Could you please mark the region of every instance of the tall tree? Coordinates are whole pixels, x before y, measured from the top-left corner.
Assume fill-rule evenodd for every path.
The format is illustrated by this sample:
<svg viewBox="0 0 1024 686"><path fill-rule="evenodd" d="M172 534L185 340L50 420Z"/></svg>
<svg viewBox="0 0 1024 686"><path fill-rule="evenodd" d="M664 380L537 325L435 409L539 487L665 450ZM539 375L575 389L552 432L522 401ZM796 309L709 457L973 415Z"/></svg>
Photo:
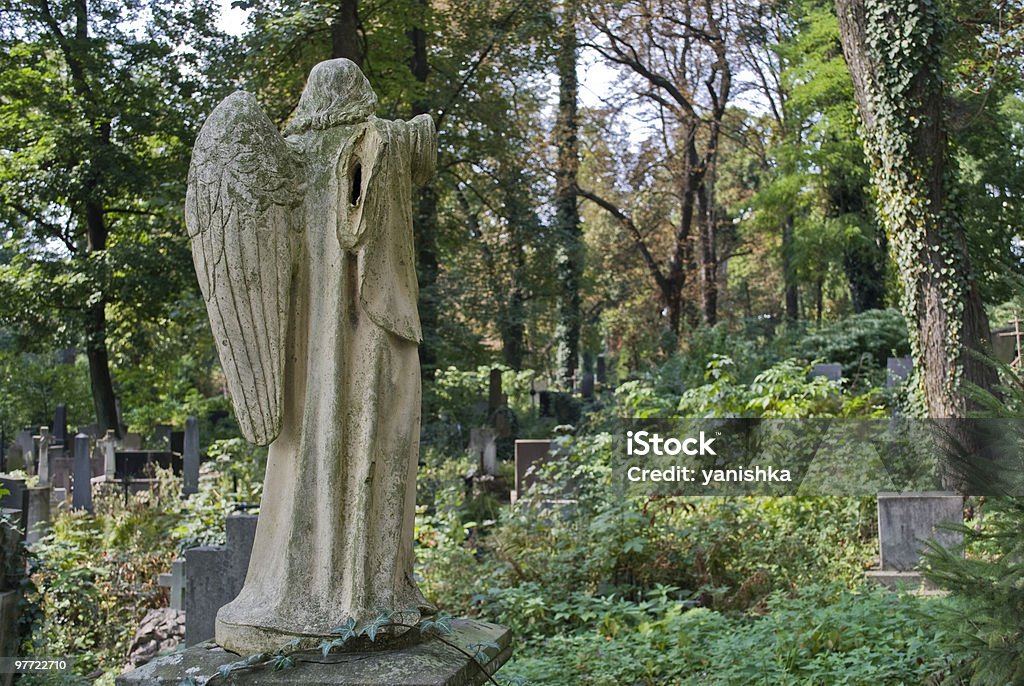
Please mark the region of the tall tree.
<svg viewBox="0 0 1024 686"><path fill-rule="evenodd" d="M638 0L627 3L594 2L587 17L591 38L584 44L629 75L630 97L639 97L660 122L660 132L652 138L663 143L664 164L651 166L669 169L676 187L678 207L673 239L666 259L658 261L642 230L626 210L590 189L580 193L611 213L634 239L658 289L671 332L677 335L686 313L696 313L696 308L687 308L683 290L688 282L698 282L701 320L708 325L717 321L718 283L718 209L714 200L715 170L723 121L731 95L733 71L728 57L735 40L733 8L730 0L708 0L680 5L663 0ZM691 323L698 319L690 314Z"/></svg>
<svg viewBox="0 0 1024 686"><path fill-rule="evenodd" d="M2 222L20 274L5 273L4 290L24 298L5 299L4 308L17 308L41 291L53 297L49 302L31 301L30 312L7 313L9 318L23 325L33 316L50 319L41 312L62 310L77 333L64 339L82 346L87 357L96 419L101 431L118 428L108 345L110 308L123 299L139 295L130 285L141 277L153 286L153 294L164 294L170 284L184 287L167 258L181 259L183 242L179 206L198 101L193 96L201 73L207 72L200 52L205 48L224 47L211 27L213 12L203 0L167 7L162 4L35 0L15 4L5 12L0 31L4 65L0 99L6 115L0 121L0 136L14 151L0 162L0 196L4 197ZM142 295L151 307L167 307L158 297ZM36 329L32 334L52 341L51 336Z"/></svg>
<svg viewBox="0 0 1024 686"><path fill-rule="evenodd" d="M576 20L577 0L564 0L555 61L559 85L558 115L554 133L557 150L554 203L555 207L555 230L558 240L556 262L561 290L558 305L558 323L556 333L558 340L557 362L558 376L564 385L571 389L575 378L578 361L581 324L581 298L580 291L583 268L584 253L576 189L578 185L579 157L577 110L578 106L577 59L578 46Z"/></svg>
<svg viewBox="0 0 1024 686"><path fill-rule="evenodd" d="M989 330L977 283L971 272L967 241L957 207L948 194L957 170L948 150L942 66L944 21L938 1L924 0L913 3L885 3L872 0L836 0L843 49L853 82L878 196L878 209L887 230L901 280L901 307L908 323L912 351L919 366L928 413L933 417L965 417L969 406L962 389L965 381L988 388L994 381L994 371L969 352L982 349L988 342Z"/></svg>

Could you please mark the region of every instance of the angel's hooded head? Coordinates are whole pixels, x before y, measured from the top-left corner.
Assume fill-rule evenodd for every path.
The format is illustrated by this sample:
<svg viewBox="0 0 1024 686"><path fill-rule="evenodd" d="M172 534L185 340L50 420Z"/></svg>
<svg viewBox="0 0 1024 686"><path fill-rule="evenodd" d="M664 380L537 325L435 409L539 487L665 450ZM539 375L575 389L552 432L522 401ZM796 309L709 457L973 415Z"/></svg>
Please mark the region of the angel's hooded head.
<svg viewBox="0 0 1024 686"><path fill-rule="evenodd" d="M297 134L309 130L321 130L337 126L365 121L374 113L377 103L377 98L368 81L355 63L347 59L339 58L319 63L312 69L292 120L286 128L286 134Z"/></svg>

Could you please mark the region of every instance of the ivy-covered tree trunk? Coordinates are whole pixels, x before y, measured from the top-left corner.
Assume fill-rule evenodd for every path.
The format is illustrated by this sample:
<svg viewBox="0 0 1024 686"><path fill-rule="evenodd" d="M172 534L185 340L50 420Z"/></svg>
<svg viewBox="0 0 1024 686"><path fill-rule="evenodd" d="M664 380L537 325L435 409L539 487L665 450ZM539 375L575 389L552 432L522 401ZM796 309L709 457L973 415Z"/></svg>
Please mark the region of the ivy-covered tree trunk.
<svg viewBox="0 0 1024 686"><path fill-rule="evenodd" d="M581 324L580 282L582 277L584 256L577 202L577 187L579 164L577 124L577 109L578 87L576 72L577 61L576 0L564 0L561 31L556 61L559 84L558 118L555 132L558 154L554 202L556 215L555 219L559 242L556 262L561 291L559 300L557 334L558 341L557 362L558 376L566 387L571 389L576 375Z"/></svg>
<svg viewBox="0 0 1024 686"><path fill-rule="evenodd" d="M954 203L950 202L949 187L956 172L948 153L943 107L943 85L941 72L942 18L936 0L919 0L915 3L885 2L878 0L836 0L843 49L853 80L855 94L865 129L865 146L872 165L879 209L901 280L901 308L908 323L912 351L917 364L929 416L937 418L964 418L970 408L962 390L966 381L986 388L994 384L994 371L968 353L986 346L990 333L977 286L972 279L964 230Z"/></svg>

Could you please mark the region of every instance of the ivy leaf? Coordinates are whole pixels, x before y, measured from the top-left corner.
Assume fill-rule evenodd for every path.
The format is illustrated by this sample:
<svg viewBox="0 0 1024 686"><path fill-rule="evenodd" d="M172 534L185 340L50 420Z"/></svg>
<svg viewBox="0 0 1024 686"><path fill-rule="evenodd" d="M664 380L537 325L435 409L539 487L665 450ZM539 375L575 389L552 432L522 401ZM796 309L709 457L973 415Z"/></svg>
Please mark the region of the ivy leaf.
<svg viewBox="0 0 1024 686"><path fill-rule="evenodd" d="M295 666L295 659L289 655L277 655L274 659L272 667L274 671L279 671L291 668Z"/></svg>

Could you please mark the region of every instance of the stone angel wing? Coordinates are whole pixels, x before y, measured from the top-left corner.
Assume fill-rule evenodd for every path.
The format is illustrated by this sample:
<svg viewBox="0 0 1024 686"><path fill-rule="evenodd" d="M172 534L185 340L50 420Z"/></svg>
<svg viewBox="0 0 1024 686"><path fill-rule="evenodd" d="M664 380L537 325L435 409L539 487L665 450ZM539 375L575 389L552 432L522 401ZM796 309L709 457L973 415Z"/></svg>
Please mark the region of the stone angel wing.
<svg viewBox="0 0 1024 686"><path fill-rule="evenodd" d="M281 431L285 350L300 217L299 208L303 200L302 163L250 94L239 90L225 99L210 115L197 138L189 171L185 216L198 278L240 428L247 439L261 445L272 442Z"/></svg>

